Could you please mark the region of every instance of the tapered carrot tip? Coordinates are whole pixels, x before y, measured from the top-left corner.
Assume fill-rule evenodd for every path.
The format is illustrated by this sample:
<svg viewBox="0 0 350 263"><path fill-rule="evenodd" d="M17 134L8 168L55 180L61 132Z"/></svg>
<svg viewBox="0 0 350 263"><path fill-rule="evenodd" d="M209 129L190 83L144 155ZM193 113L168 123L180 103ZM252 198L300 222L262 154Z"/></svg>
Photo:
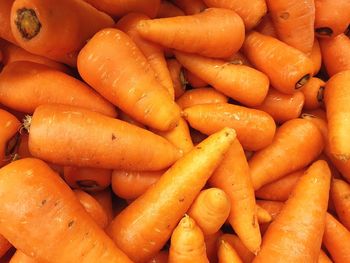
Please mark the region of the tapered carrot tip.
<svg viewBox="0 0 350 263"><path fill-rule="evenodd" d="M181 220L179 223L179 227L180 225L183 229L188 230L190 230L194 228L195 227L195 223L194 223L193 219L191 219L186 213L185 215Z"/></svg>
<svg viewBox="0 0 350 263"><path fill-rule="evenodd" d="M18 10L17 9L17 13L15 21L17 28L21 34L21 36L25 39L29 40L33 38L39 33L41 28L41 24L34 10L32 9L23 8Z"/></svg>
<svg viewBox="0 0 350 263"><path fill-rule="evenodd" d="M218 212L225 211L227 208L228 198L224 191L223 191L220 189L215 189L213 188L210 194L212 196L206 196L208 197L204 200L209 203L208 204L209 207L215 207L215 208Z"/></svg>

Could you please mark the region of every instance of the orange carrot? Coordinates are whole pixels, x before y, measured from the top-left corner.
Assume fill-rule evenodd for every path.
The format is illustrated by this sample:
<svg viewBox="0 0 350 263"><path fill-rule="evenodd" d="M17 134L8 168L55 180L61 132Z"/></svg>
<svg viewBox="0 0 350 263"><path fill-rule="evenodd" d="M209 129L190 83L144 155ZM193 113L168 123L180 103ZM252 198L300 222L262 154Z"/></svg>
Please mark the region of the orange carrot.
<svg viewBox="0 0 350 263"><path fill-rule="evenodd" d="M108 233L112 236L114 241L130 258L136 262L146 261L160 250L168 240L173 230L178 222L189 208L195 198L203 187L213 171L219 163L235 138L235 133L233 129L226 128L210 136L179 160L150 188L141 196L133 202L118 215L113 221L108 228ZM138 223L140 218L142 218L142 224Z"/></svg>
<svg viewBox="0 0 350 263"><path fill-rule="evenodd" d="M158 12L156 16L157 18L161 18L179 16L184 16L185 14L182 10L172 3L166 0L162 0L159 7Z"/></svg>
<svg viewBox="0 0 350 263"><path fill-rule="evenodd" d="M230 127L235 129L237 133L237 137L244 149L255 151L263 148L267 146L272 142L275 132L275 124L271 116L262 111L226 103L214 103L212 104L205 104L193 106L185 109L184 112L184 117L189 123L191 127L205 134L209 135L225 127Z"/></svg>
<svg viewBox="0 0 350 263"><path fill-rule="evenodd" d="M297 89L301 88L309 79L313 72L313 63L304 53L282 42L275 38L253 31L247 35L243 47L244 53L252 64L259 70L265 73L269 78L272 86L283 93L292 94Z"/></svg>
<svg viewBox="0 0 350 263"><path fill-rule="evenodd" d="M1 1L0 2L0 25L1 23L0 32L0 38L4 39L15 44L16 42L13 35L11 31L11 25L10 18L11 10L14 0L3 0Z"/></svg>
<svg viewBox="0 0 350 263"><path fill-rule="evenodd" d="M205 81L219 91L228 96L248 106L256 106L262 103L267 94L269 85L269 80L266 75L248 66L235 64L222 60L214 59L203 57L193 54L179 52L175 52L176 57L181 64L187 69Z"/></svg>
<svg viewBox="0 0 350 263"><path fill-rule="evenodd" d="M209 7L216 7L227 8L233 10L239 14L242 18L244 22L246 29L249 30L253 28L254 26L258 24L262 17L266 14L267 10L266 4L264 0L253 0L248 1L240 0L203 0Z"/></svg>
<svg viewBox="0 0 350 263"><path fill-rule="evenodd" d="M251 67L253 67L252 65L246 57L246 56L241 53L241 52L237 52L231 56L225 60L228 60L226 61L232 64L243 65Z"/></svg>
<svg viewBox="0 0 350 263"><path fill-rule="evenodd" d="M119 111L120 114L118 114L118 119L122 120L128 123L132 124L141 128L146 129L146 126L137 121L124 112L123 111Z"/></svg>
<svg viewBox="0 0 350 263"><path fill-rule="evenodd" d="M239 50L243 43L244 39L244 25L242 19L234 11L220 8L209 8L198 14L186 16L182 16L149 20L143 20L138 23L138 27L139 32L144 38L167 47L183 51L210 57L223 58L227 57ZM215 27L211 26L215 23Z"/></svg>
<svg viewBox="0 0 350 263"><path fill-rule="evenodd" d="M101 206L104 210L107 216L108 222L108 226L111 221L112 221L113 217L112 198L111 190L108 187L107 189L97 192L92 192L91 194L95 199Z"/></svg>
<svg viewBox="0 0 350 263"><path fill-rule="evenodd" d="M23 253L22 251L18 250L17 250L12 257L9 263L39 263L39 261Z"/></svg>
<svg viewBox="0 0 350 263"><path fill-rule="evenodd" d="M6 253L12 246L5 237L0 234L0 258L4 256Z"/></svg>
<svg viewBox="0 0 350 263"><path fill-rule="evenodd" d="M208 84L197 76L191 72L187 70L184 70L184 76L186 83L187 83L193 88L198 88L207 86Z"/></svg>
<svg viewBox="0 0 350 263"><path fill-rule="evenodd" d="M272 221L272 218L268 211L261 207L262 206L256 205L257 210L256 215L257 213L257 219L259 223L259 224L268 223Z"/></svg>
<svg viewBox="0 0 350 263"><path fill-rule="evenodd" d="M78 70L84 80L106 98L136 120L153 128L161 130L168 130L176 126L180 117L180 113L179 109L166 90L157 81L148 62L136 45L126 34L117 29L104 29L96 34L79 53L78 62Z"/></svg>
<svg viewBox="0 0 350 263"><path fill-rule="evenodd" d="M276 30L269 14L266 14L262 19L258 25L256 26L255 30L262 34L270 36L276 38L278 38Z"/></svg>
<svg viewBox="0 0 350 263"><path fill-rule="evenodd" d="M320 45L318 40L319 39L315 38L311 53L309 56L309 57L313 63L313 68L314 68L313 72L313 76L315 76L320 70L322 62L322 58Z"/></svg>
<svg viewBox="0 0 350 263"><path fill-rule="evenodd" d="M163 138L148 131L122 121L105 116L99 113L72 106L58 105L42 105L36 109L31 119L29 138L29 148L32 155L51 162L67 166L89 167L109 169L144 170L160 170L168 167L181 156L181 152ZM131 147L135 147L134 151Z"/></svg>
<svg viewBox="0 0 350 263"><path fill-rule="evenodd" d="M260 200L259 200L256 201L257 205L258 206L262 208L269 213L272 218L272 220L275 220L277 216L280 212L282 210L284 203L282 202L276 201Z"/></svg>
<svg viewBox="0 0 350 263"><path fill-rule="evenodd" d="M250 160L249 164L253 184L256 191L263 186L299 169L303 168L316 159L323 149L324 143L322 135L318 128L315 125L308 121L303 119L294 119L284 123L277 131L273 141L270 145L256 153L254 155Z"/></svg>
<svg viewBox="0 0 350 263"><path fill-rule="evenodd" d="M175 59L168 59L167 62L168 70L169 70L173 85L174 93L174 95L176 99L180 97L185 92L187 83L185 78L183 69L180 63Z"/></svg>
<svg viewBox="0 0 350 263"><path fill-rule="evenodd" d="M182 10L183 10L186 15L191 15L203 12L207 7L202 0L171 0L172 2Z"/></svg>
<svg viewBox="0 0 350 263"><path fill-rule="evenodd" d="M230 244L223 240L222 239L220 245L219 243L218 253L218 257L219 263L242 263L242 261L239 257L239 256L232 246Z"/></svg>
<svg viewBox="0 0 350 263"><path fill-rule="evenodd" d="M211 262L215 263L218 261L217 254L217 244L218 240L223 233L220 229L219 231L211 235L208 235L204 236L205 240L206 251L209 262Z"/></svg>
<svg viewBox="0 0 350 263"><path fill-rule="evenodd" d="M318 78L312 77L303 87L300 91L304 94L305 100L304 105L304 109L311 110L316 109L322 106L323 104L323 94L325 87L325 82L322 80Z"/></svg>
<svg viewBox="0 0 350 263"><path fill-rule="evenodd" d="M305 97L301 91L297 91L292 94L285 94L275 89L270 88L266 97L262 104L254 108L259 110L264 111L269 114L270 114L273 119L278 123L282 123L289 120L297 118L300 116L304 103Z"/></svg>
<svg viewBox="0 0 350 263"><path fill-rule="evenodd" d="M318 260L318 263L332 263L333 261L327 256L325 252L321 249L320 252Z"/></svg>
<svg viewBox="0 0 350 263"><path fill-rule="evenodd" d="M269 12L269 13L280 40L293 47L307 54L311 53L312 48L314 41L314 32L315 10L314 0L294 0L290 1L276 0L266 0Z"/></svg>
<svg viewBox="0 0 350 263"><path fill-rule="evenodd" d="M228 234L224 234L220 237L219 241L220 243L220 240L223 240L232 246L235 250L243 262L244 263L251 263L254 257L254 254L247 249L241 241L236 235Z"/></svg>
<svg viewBox="0 0 350 263"><path fill-rule="evenodd" d="M158 253L148 261L146 262L149 263L168 263L168 259L169 255L168 251L161 251Z"/></svg>
<svg viewBox="0 0 350 263"><path fill-rule="evenodd" d="M331 174L326 161L316 161L308 169L298 182L290 197L279 214L269 227L264 236L261 250L253 262L316 262L318 258L321 245L328 202Z"/></svg>
<svg viewBox="0 0 350 263"><path fill-rule="evenodd" d="M169 252L169 263L175 263L179 262L188 263L196 262L201 263L209 263L208 259L206 255L206 251L204 239L204 236L201 230L197 225L195 221L189 216L185 215L174 230L171 237L171 242Z"/></svg>
<svg viewBox="0 0 350 263"><path fill-rule="evenodd" d="M331 194L333 203L334 203L337 214L341 223L350 231L350 185L342 180L337 179L333 179L331 187Z"/></svg>
<svg viewBox="0 0 350 263"><path fill-rule="evenodd" d="M84 83L62 72L56 70L44 65L26 61L17 61L5 66L0 75L0 103L16 110L27 113L33 113L38 106L45 104L51 104L55 103L82 107L94 111L99 112L108 116L115 117L117 114L114 106L92 90Z"/></svg>
<svg viewBox="0 0 350 263"><path fill-rule="evenodd" d="M8 205L0 207L0 221L7 224L0 224L0 231L16 248L40 261L51 262L74 262L78 260L82 262L94 262L98 261L111 262L131 262L125 254L118 249L115 245L86 212L73 193L60 177L43 162L37 159L28 158L13 162L0 170L0 199ZM13 184L21 189L21 194L13 190ZM33 226L39 226L43 232L39 231Z"/></svg>

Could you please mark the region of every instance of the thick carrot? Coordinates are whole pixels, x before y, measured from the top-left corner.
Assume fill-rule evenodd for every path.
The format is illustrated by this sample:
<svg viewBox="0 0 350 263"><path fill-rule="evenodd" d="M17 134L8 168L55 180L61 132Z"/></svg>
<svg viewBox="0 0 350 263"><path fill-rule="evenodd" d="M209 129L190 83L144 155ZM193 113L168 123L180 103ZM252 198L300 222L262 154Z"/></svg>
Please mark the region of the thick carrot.
<svg viewBox="0 0 350 263"><path fill-rule="evenodd" d="M254 254L247 249L242 242L236 235L230 234L223 234L218 241L221 242L220 240L223 240L232 246L232 247L237 253L241 259L243 263L251 263L254 257Z"/></svg>
<svg viewBox="0 0 350 263"><path fill-rule="evenodd" d="M257 219L259 223L259 224L268 223L272 221L272 217L267 210L266 210L260 206L258 205L256 205L257 210L256 215L257 213Z"/></svg>
<svg viewBox="0 0 350 263"><path fill-rule="evenodd" d="M284 123L277 131L273 141L270 145L256 153L253 156L249 161L249 165L254 189L257 190L263 186L299 169L303 168L316 159L323 149L324 143L322 135L318 128L312 123L303 119L294 119Z"/></svg>
<svg viewBox="0 0 350 263"><path fill-rule="evenodd" d="M76 0L63 0L58 2L54 0L45 1L37 0L15 0L12 7L11 14L11 29L15 39L20 46L29 52L47 57L70 65L75 66L78 52L84 45L88 39L92 37L97 31L103 28L110 27L114 24L113 19L106 14L99 11L84 1Z"/></svg>
<svg viewBox="0 0 350 263"><path fill-rule="evenodd" d="M332 263L333 261L327 256L325 252L321 249L320 252L317 263Z"/></svg>
<svg viewBox="0 0 350 263"><path fill-rule="evenodd" d="M267 146L272 142L275 132L275 124L271 116L262 111L226 103L213 103L211 104L205 104L193 106L185 109L184 112L184 117L189 123L191 127L205 134L209 135L225 127L230 127L235 129L237 133L237 137L244 149L255 151L263 148Z"/></svg>
<svg viewBox="0 0 350 263"><path fill-rule="evenodd" d="M174 92L174 95L176 99L183 95L186 89L186 84L187 84L182 66L176 59L168 59L167 62L167 66L172 80Z"/></svg>
<svg viewBox="0 0 350 263"><path fill-rule="evenodd" d="M312 48L314 41L314 32L315 10L314 0L294 0L290 1L276 0L267 0L266 2L268 7L269 13L280 40L293 47L307 54L311 53Z"/></svg>
<svg viewBox="0 0 350 263"><path fill-rule="evenodd" d="M0 38L4 39L15 44L16 44L16 40L15 40L13 35L11 31L11 26L10 17L12 5L14 1L15 0L4 0L0 1L0 25L1 23L0 32Z"/></svg>
<svg viewBox="0 0 350 263"><path fill-rule="evenodd" d="M184 16L185 14L183 10L182 10L172 3L166 0L162 0L159 7L156 17L157 18L162 18L178 16Z"/></svg>
<svg viewBox="0 0 350 263"><path fill-rule="evenodd" d="M118 118L119 119L131 124L132 124L141 128L146 129L146 126L137 121L124 112L123 111L119 111Z"/></svg>
<svg viewBox="0 0 350 263"><path fill-rule="evenodd" d="M270 88L267 95L261 105L253 108L263 111L271 115L272 118L278 123L283 123L286 121L297 118L300 116L304 104L305 98L301 91L297 91L292 94L286 94L279 91L273 88Z"/></svg>
<svg viewBox="0 0 350 263"><path fill-rule="evenodd" d="M149 63L133 41L124 33L117 29L104 29L96 34L79 53L78 62L78 70L84 80L106 98L136 120L153 128L161 130L168 130L176 126L180 117L180 110L164 88L157 81Z"/></svg>
<svg viewBox="0 0 350 263"><path fill-rule="evenodd" d="M16 110L27 113L33 113L38 106L45 104L61 104L77 106L101 113L113 117L117 115L115 107L98 94L91 90L91 88L84 83L62 72L41 64L27 61L17 61L5 66L0 75L0 103Z"/></svg>
<svg viewBox="0 0 350 263"><path fill-rule="evenodd" d="M3 257L12 246L5 237L0 234L0 258Z"/></svg>
<svg viewBox="0 0 350 263"><path fill-rule="evenodd" d="M23 253L22 251L18 250L17 250L11 258L12 259L8 262L11 263L39 263L41 262L37 260L32 257L29 256Z"/></svg>
<svg viewBox="0 0 350 263"><path fill-rule="evenodd" d="M37 159L28 158L13 162L0 170L0 199L8 205L0 207L0 232L17 248L36 259L51 262L94 262L98 261L111 262L131 262L125 254L117 248L104 232L97 225L80 204L74 194L59 176L54 172L43 162ZM13 184L21 190L21 194L13 190ZM43 232L37 230L34 226L39 226Z"/></svg>
<svg viewBox="0 0 350 263"><path fill-rule="evenodd" d="M242 18L244 22L246 29L249 30L256 26L265 14L266 14L267 10L266 4L264 0L252 0L248 1L240 0L203 0L209 7L216 7L225 8L233 10L239 14Z"/></svg>
<svg viewBox="0 0 350 263"><path fill-rule="evenodd" d="M335 263L341 263L350 262L350 248L348 244L350 244L350 232L338 220L334 218L331 214L327 213L326 217L326 221L323 239L323 244L327 250L330 254L332 259Z"/></svg>
<svg viewBox="0 0 350 263"><path fill-rule="evenodd" d="M227 57L239 50L243 43L245 34L243 21L234 11L220 8L209 8L198 14L191 15L140 21L138 25L138 29L140 34L147 39L160 44L166 47L210 57L223 58Z"/></svg>
<svg viewBox="0 0 350 263"><path fill-rule="evenodd" d="M259 253L253 262L316 262L320 251L328 202L331 174L326 161L315 161L308 169L298 182L290 197L279 214L269 227L264 236L261 249Z"/></svg>
<svg viewBox="0 0 350 263"><path fill-rule="evenodd" d="M350 231L350 185L342 180L338 179L333 179L331 187L331 195L333 203L334 203L337 214L341 223Z"/></svg>
<svg viewBox="0 0 350 263"><path fill-rule="evenodd" d="M262 34L270 36L276 38L278 38L276 30L273 23L270 15L268 14L266 14L262 19L259 24L255 27L255 30Z"/></svg>
<svg viewBox="0 0 350 263"><path fill-rule="evenodd" d="M314 76L320 71L322 62L322 57L321 50L319 42L320 41L316 38L315 38L311 53L309 56L313 64L313 76Z"/></svg>
<svg viewBox="0 0 350 263"><path fill-rule="evenodd" d="M187 83L193 88L195 88L206 87L208 84L197 76L191 72L187 70L184 70L184 77Z"/></svg>
<svg viewBox="0 0 350 263"><path fill-rule="evenodd" d="M219 91L228 96L248 106L256 106L262 103L267 94L269 85L269 80L267 76L261 72L245 65L239 65L222 60L215 59L204 57L198 55L180 52L175 51L175 54L178 61L187 69L205 81Z"/></svg>
<svg viewBox="0 0 350 263"><path fill-rule="evenodd" d="M211 262L215 263L218 261L217 254L217 244L218 240L223 233L220 229L219 231L211 235L208 235L204 236L205 240L206 251L209 262Z"/></svg>
<svg viewBox="0 0 350 263"><path fill-rule="evenodd" d="M221 241L218 248L218 262L221 263L242 263L242 261L237 253L230 244L223 240L221 240Z"/></svg>
<svg viewBox="0 0 350 263"><path fill-rule="evenodd" d="M201 104L222 103L227 103L228 101L228 97L216 90L212 88L208 87L204 87L202 88L198 88L186 91L183 95L176 100L176 102L180 107L181 109L185 109L189 107Z"/></svg>
<svg viewBox="0 0 350 263"><path fill-rule="evenodd" d="M172 2L182 10L183 10L186 15L191 15L203 12L207 7L202 0L171 0L171 2Z"/></svg>
<svg viewBox="0 0 350 263"><path fill-rule="evenodd" d="M160 250L169 238L173 230L178 222L191 205L193 201L205 184L216 167L222 159L224 154L228 149L235 138L235 133L233 129L226 128L209 137L201 143L179 160L150 188L141 196L133 202L118 215L113 221L108 228L108 232L118 246L136 262L145 261ZM142 218L142 224L138 223L140 218Z"/></svg>
<svg viewBox="0 0 350 263"><path fill-rule="evenodd" d="M204 235L208 235L216 233L221 227L225 222L229 215L231 206L231 203L227 194L222 190L218 188L209 188L201 191L194 201L187 213L191 218L195 220L196 224L200 227Z"/></svg>
<svg viewBox="0 0 350 263"><path fill-rule="evenodd" d="M169 253L168 251L163 250L158 253L148 261L146 262L149 263L168 263Z"/></svg>
<svg viewBox="0 0 350 263"><path fill-rule="evenodd" d="M290 46L275 38L253 31L247 35L243 47L244 53L252 64L259 70L265 73L269 78L272 86L283 93L292 94L297 89L301 88L309 79L313 72L313 63L304 53Z"/></svg>
<svg viewBox="0 0 350 263"><path fill-rule="evenodd" d="M104 210L107 216L108 221L108 225L111 222L114 216L113 216L112 197L111 190L108 188L107 189L97 192L90 193L99 203Z"/></svg>
<svg viewBox="0 0 350 263"><path fill-rule="evenodd" d="M206 251L203 233L194 220L190 216L185 215L174 230L171 237L171 242L169 252L169 263L178 263L176 262L189 263L195 262L202 263L209 263L208 259L206 255Z"/></svg>
<svg viewBox="0 0 350 263"><path fill-rule="evenodd" d="M220 188L226 192L231 202L231 208L228 220L231 225L246 247L255 254L260 250L261 238L257 219L254 192L251 180L248 164L243 150L238 137L232 144L221 163L215 171L209 180L210 185Z"/></svg>
<svg viewBox="0 0 350 263"><path fill-rule="evenodd" d="M105 116L99 113L72 106L58 105L42 105L36 109L31 119L29 138L29 147L31 154L44 160L63 165L68 166L88 167L110 169L143 170L158 170L166 168L172 164L181 156L181 152L163 138L148 131L122 121Z"/></svg>
<svg viewBox="0 0 350 263"><path fill-rule="evenodd" d="M309 110L317 109L323 105L323 94L325 87L325 82L319 78L313 77L302 87L301 91L304 95L305 99L304 104L304 109Z"/></svg>
<svg viewBox="0 0 350 263"><path fill-rule="evenodd" d="M157 80L169 93L172 99L174 96L174 89L172 81L167 65L162 47L156 44L146 40L141 37L138 32L136 28L138 22L143 20L151 19L145 15L137 13L129 13L120 19L116 25L117 28L128 34L129 37L134 41L137 46L141 51L146 58L154 72Z"/></svg>

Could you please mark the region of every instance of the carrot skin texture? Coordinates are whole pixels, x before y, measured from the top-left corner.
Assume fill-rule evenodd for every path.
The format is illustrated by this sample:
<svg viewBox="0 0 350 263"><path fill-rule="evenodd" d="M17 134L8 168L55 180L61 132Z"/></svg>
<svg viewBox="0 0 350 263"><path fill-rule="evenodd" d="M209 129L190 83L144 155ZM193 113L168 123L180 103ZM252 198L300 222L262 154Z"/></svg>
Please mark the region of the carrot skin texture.
<svg viewBox="0 0 350 263"><path fill-rule="evenodd" d="M223 240L222 239L220 245L219 243L218 254L218 262L221 263L242 263L242 261L239 257L237 253L230 244L226 242Z"/></svg>
<svg viewBox="0 0 350 263"><path fill-rule="evenodd" d="M341 223L350 231L350 203L349 199L350 195L350 185L342 180L338 179L333 179L331 187L331 192L332 200L334 204L338 217Z"/></svg>
<svg viewBox="0 0 350 263"><path fill-rule="evenodd" d="M2 0L0 3L0 22L1 26L0 31L0 38L4 39L14 44L16 44L16 41L11 31L10 15L13 2L15 1L13 0Z"/></svg>
<svg viewBox="0 0 350 263"><path fill-rule="evenodd" d="M266 14L262 19L258 25L256 26L255 30L260 33L266 35L276 38L278 38L276 30L269 14Z"/></svg>
<svg viewBox="0 0 350 263"><path fill-rule="evenodd" d="M90 193L99 203L104 210L107 216L108 220L108 225L112 220L114 216L113 215L112 198L112 194L110 189L108 188L107 189L97 192Z"/></svg>
<svg viewBox="0 0 350 263"><path fill-rule="evenodd" d="M157 13L156 18L161 18L179 16L183 16L185 15L184 11L179 8L175 5L169 1L165 0L162 0L160 4L160 6Z"/></svg>
<svg viewBox="0 0 350 263"><path fill-rule="evenodd" d="M32 257L29 256L23 253L22 251L18 250L17 250L12 257L9 263L40 263L40 262Z"/></svg>

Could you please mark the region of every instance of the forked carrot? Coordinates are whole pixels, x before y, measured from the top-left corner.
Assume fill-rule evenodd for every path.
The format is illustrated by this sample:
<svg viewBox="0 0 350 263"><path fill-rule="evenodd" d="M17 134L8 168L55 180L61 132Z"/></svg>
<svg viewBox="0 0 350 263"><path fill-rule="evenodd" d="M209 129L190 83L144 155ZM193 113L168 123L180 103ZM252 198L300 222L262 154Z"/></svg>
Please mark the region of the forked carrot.
<svg viewBox="0 0 350 263"><path fill-rule="evenodd" d="M221 241L218 248L218 262L221 263L242 263L242 261L239 257L239 256L232 246L227 242L223 240L221 240Z"/></svg>
<svg viewBox="0 0 350 263"><path fill-rule="evenodd" d="M338 179L333 179L331 186L331 196L338 216L341 223L350 231L350 185L342 180Z"/></svg>
<svg viewBox="0 0 350 263"><path fill-rule="evenodd" d="M0 1L0 25L1 23L0 32L0 38L4 39L15 44L16 42L13 35L11 31L11 26L10 17L12 5L14 1L15 0L4 0Z"/></svg>
<svg viewBox="0 0 350 263"><path fill-rule="evenodd" d="M276 38L278 38L276 30L269 14L266 14L262 19L258 25L256 26L255 30L262 34L270 36Z"/></svg>
<svg viewBox="0 0 350 263"><path fill-rule="evenodd" d="M175 5L169 1L165 0L162 0L159 7L156 17L157 18L161 18L179 16L183 16L185 15L184 11L179 8Z"/></svg>
<svg viewBox="0 0 350 263"><path fill-rule="evenodd" d="M313 77L302 87L301 91L304 95L305 99L304 104L304 109L309 110L317 109L323 105L323 94L325 87L325 82L319 78Z"/></svg>
<svg viewBox="0 0 350 263"><path fill-rule="evenodd" d="M184 11L186 15L191 15L199 13L204 11L207 7L202 0L171 0L171 2L172 2L182 10Z"/></svg>
<svg viewBox="0 0 350 263"><path fill-rule="evenodd" d="M187 83L193 88L195 88L206 87L208 84L197 76L191 72L187 70L184 70L184 76Z"/></svg>
<svg viewBox="0 0 350 263"><path fill-rule="evenodd" d="M223 240L232 246L235 250L243 262L244 263L251 263L254 257L254 254L247 249L242 242L236 235L230 234L223 234L218 241L221 242L220 240Z"/></svg>
<svg viewBox="0 0 350 263"><path fill-rule="evenodd" d="M167 59L167 66L170 73L170 76L172 80L174 92L174 95L176 99L180 97L185 91L187 82L184 76L184 72L182 66L177 60L172 58L173 59Z"/></svg>

